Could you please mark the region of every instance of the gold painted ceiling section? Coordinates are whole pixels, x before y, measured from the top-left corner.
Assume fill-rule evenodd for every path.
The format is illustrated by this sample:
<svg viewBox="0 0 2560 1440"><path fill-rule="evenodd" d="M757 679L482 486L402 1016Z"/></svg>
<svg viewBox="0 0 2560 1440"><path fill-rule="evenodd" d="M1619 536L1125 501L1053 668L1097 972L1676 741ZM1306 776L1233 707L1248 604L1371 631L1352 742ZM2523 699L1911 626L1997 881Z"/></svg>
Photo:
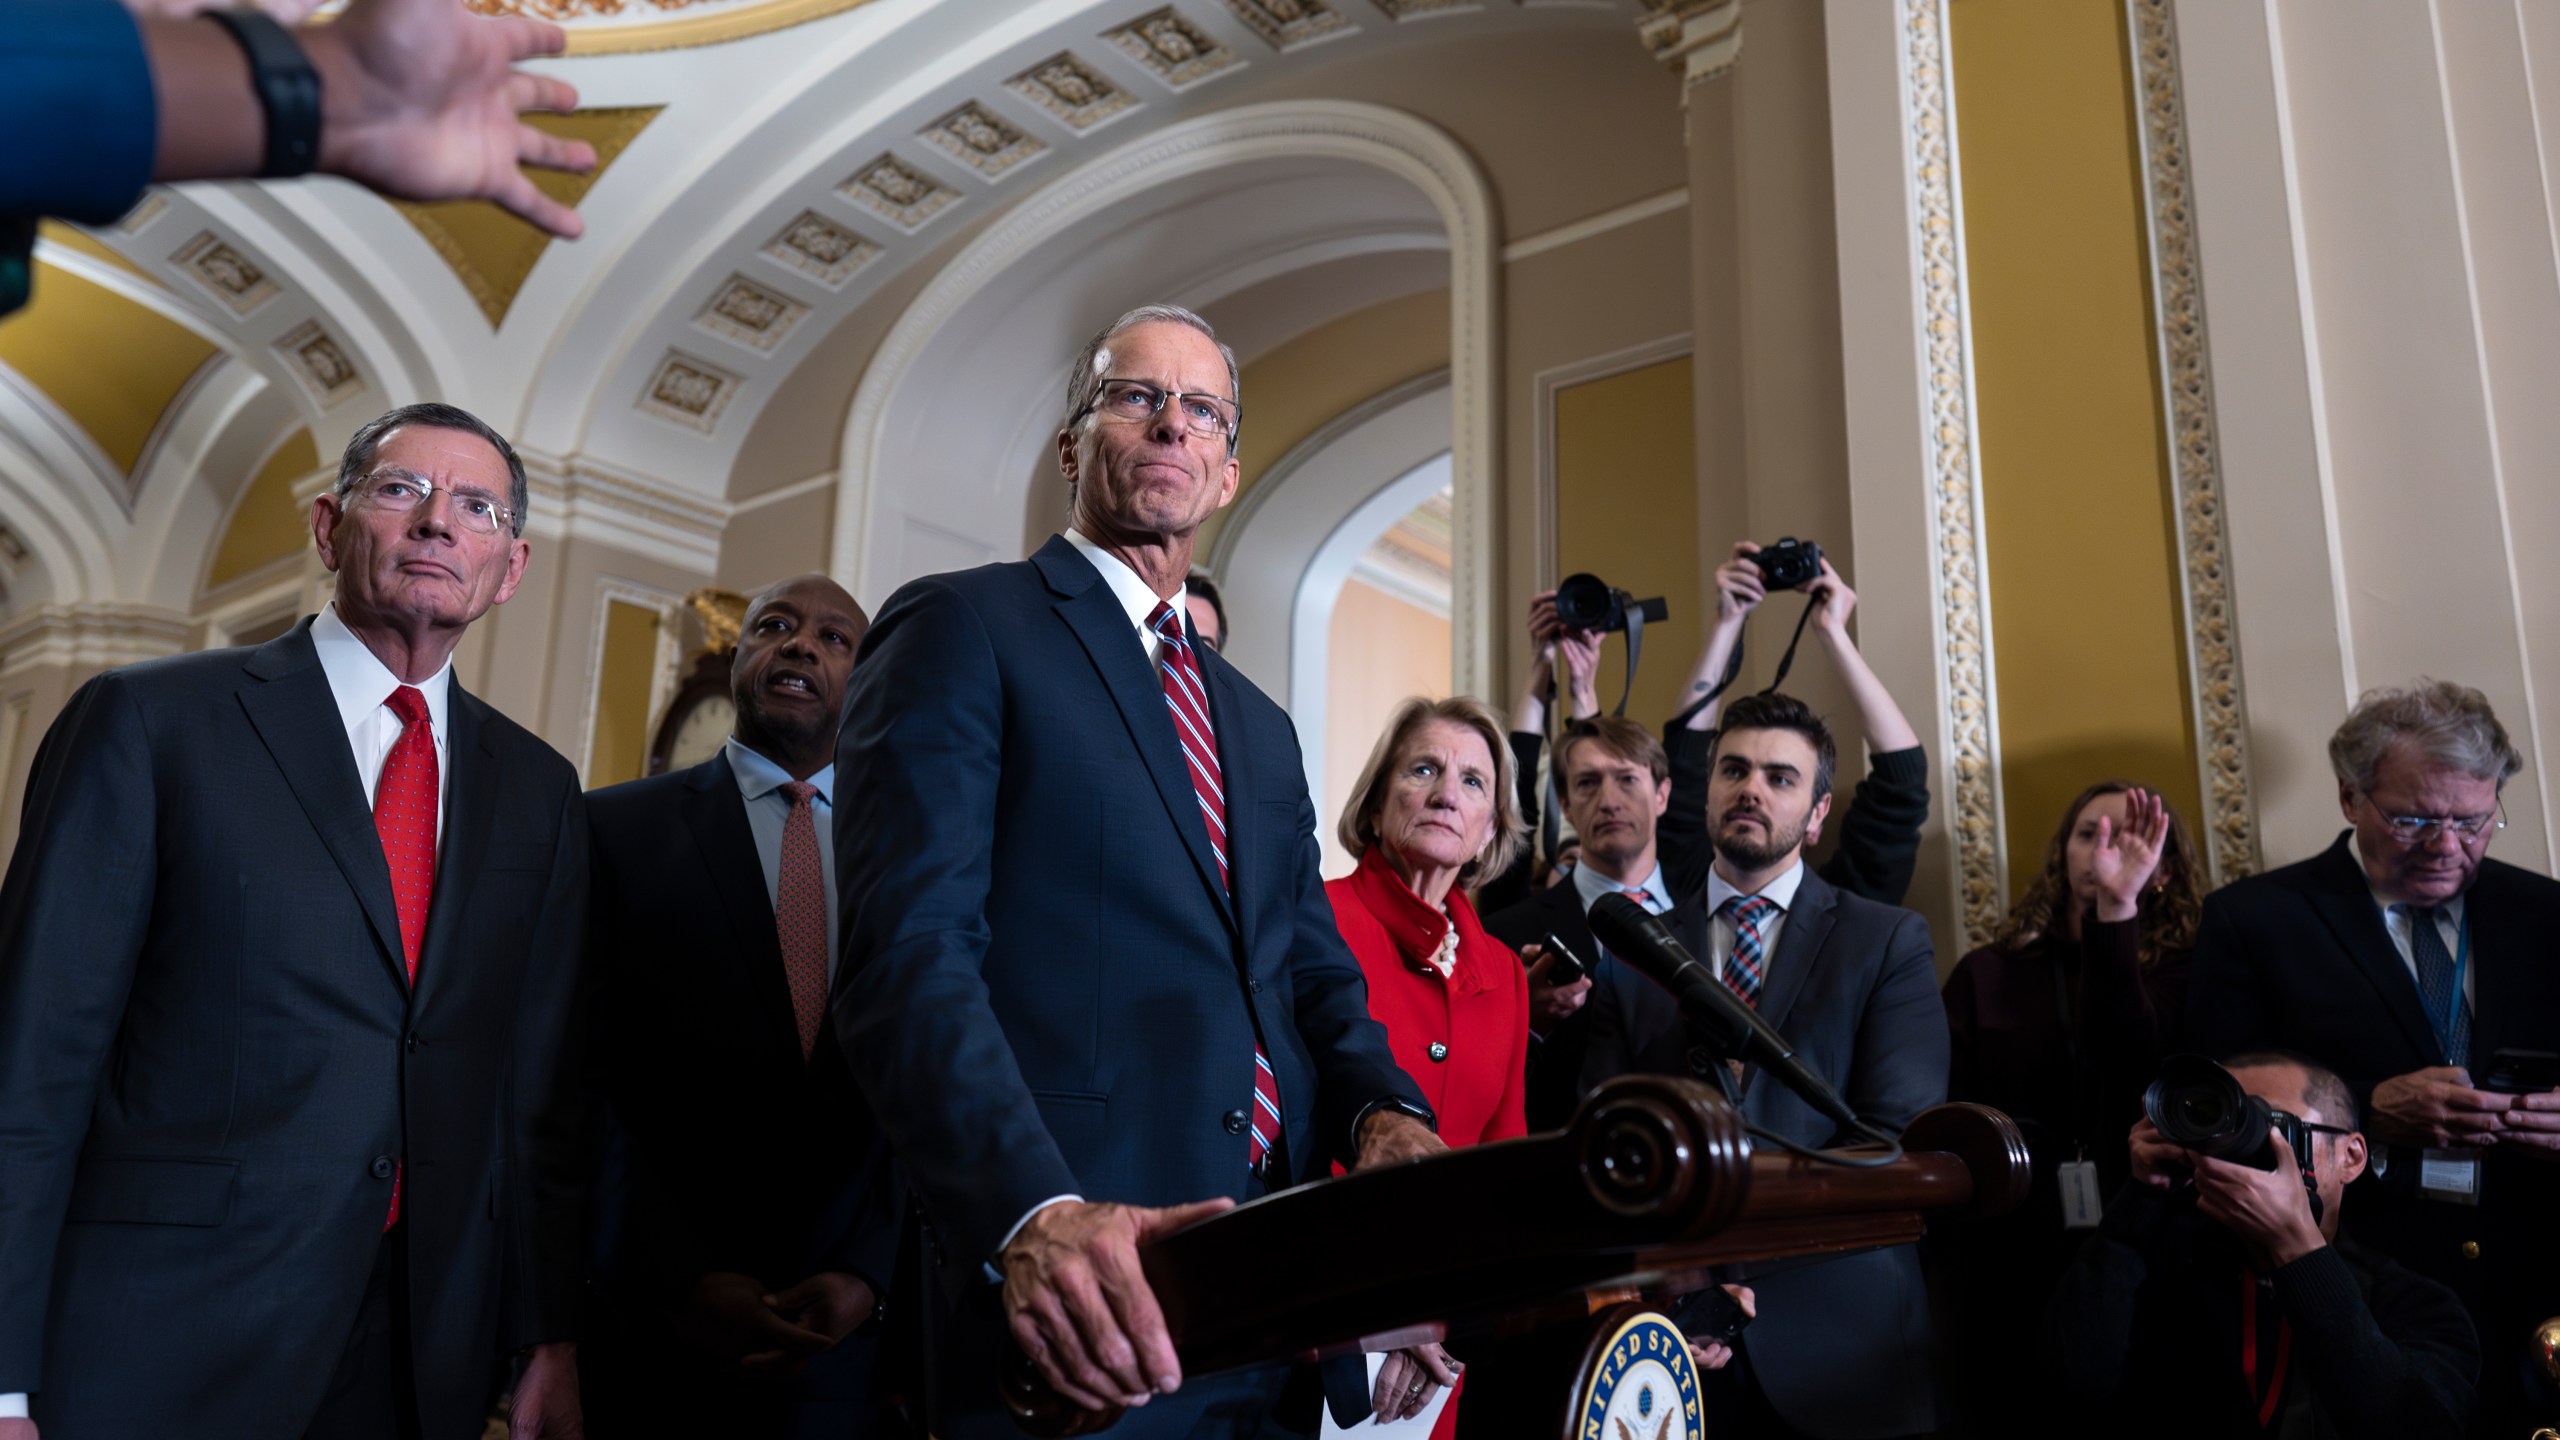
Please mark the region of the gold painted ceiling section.
<svg viewBox="0 0 2560 1440"><path fill-rule="evenodd" d="M221 356L217 346L179 323L61 267L41 262L31 305L0 322L0 362L29 387L47 397L98 445L120 474L132 475L165 413L197 374Z"/></svg>
<svg viewBox="0 0 2560 1440"><path fill-rule="evenodd" d="M553 237L487 201L429 203L398 203L397 208L417 228L471 294L493 330L500 327L514 300ZM598 157L595 167L584 176L534 168L526 172L543 193L574 209L627 147L662 111L664 106L585 109L566 115L532 115L527 122L552 135L591 143Z"/></svg>
<svg viewBox="0 0 2560 1440"><path fill-rule="evenodd" d="M319 455L308 427L296 431L277 447L240 496L204 579L208 591L299 551L311 541L304 510L295 500L295 482L319 468Z"/></svg>
<svg viewBox="0 0 2560 1440"><path fill-rule="evenodd" d="M67 224L48 220L39 225L39 239L48 244L57 245L108 265L155 286L165 288L158 278L136 264L121 253L83 230Z"/></svg>

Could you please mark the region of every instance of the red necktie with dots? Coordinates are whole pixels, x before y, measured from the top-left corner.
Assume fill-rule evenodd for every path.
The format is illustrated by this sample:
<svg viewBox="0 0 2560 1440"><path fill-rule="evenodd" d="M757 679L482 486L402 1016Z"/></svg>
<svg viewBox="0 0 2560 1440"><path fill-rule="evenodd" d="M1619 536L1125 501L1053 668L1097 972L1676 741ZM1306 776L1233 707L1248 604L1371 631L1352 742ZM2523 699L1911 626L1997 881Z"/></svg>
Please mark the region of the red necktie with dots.
<svg viewBox="0 0 2560 1440"><path fill-rule="evenodd" d="M407 976L413 989L435 881L440 777L427 701L418 689L402 684L383 702L403 721L404 729L389 751L378 778L375 795L375 822L391 878ZM385 1230L399 1220L403 1168L396 1175Z"/></svg>
<svg viewBox="0 0 2560 1440"><path fill-rule="evenodd" d="M818 789L807 782L791 781L778 787L792 805L783 830L778 882L777 922L785 970L804 1061L812 1052L827 1006L827 911L822 867L814 823L813 801Z"/></svg>
<svg viewBox="0 0 2560 1440"><path fill-rule="evenodd" d="M1232 895L1221 766L1214 731L1208 711L1204 685L1183 624L1169 602L1159 601L1147 623L1162 643L1160 677L1223 884ZM1254 1094L1248 1122L1248 1167L1257 1174L1263 1170L1280 1132L1279 1092L1266 1050L1257 1037L1255 1048Z"/></svg>

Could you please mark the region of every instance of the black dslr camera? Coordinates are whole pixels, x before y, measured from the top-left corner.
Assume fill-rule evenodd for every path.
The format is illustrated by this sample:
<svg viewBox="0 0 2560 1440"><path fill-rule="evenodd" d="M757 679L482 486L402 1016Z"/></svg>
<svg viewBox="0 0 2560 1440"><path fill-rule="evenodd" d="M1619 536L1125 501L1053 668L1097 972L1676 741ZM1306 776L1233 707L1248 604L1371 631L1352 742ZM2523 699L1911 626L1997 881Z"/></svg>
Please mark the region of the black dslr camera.
<svg viewBox="0 0 2560 1440"><path fill-rule="evenodd" d="M1785 537L1749 556L1762 573L1768 591L1791 589L1820 578L1823 552L1818 543Z"/></svg>
<svg viewBox="0 0 2560 1440"><path fill-rule="evenodd" d="M2143 1097L2145 1115L2166 1140L2189 1150L2264 1171L2274 1171L2278 1155L2268 1132L2271 1125L2285 1138L2305 1179L2313 1172L2312 1127L2295 1114L2271 1108L2264 1099L2247 1093L2227 1069L2203 1055L2186 1054L2167 1057Z"/></svg>
<svg viewBox="0 0 2560 1440"><path fill-rule="evenodd" d="M1631 609L1640 614L1645 623L1661 623L1667 619L1667 602L1660 596L1637 601L1629 592L1609 586L1593 574L1579 573L1566 577L1558 586L1554 598L1559 620L1565 628L1599 632L1626 631Z"/></svg>

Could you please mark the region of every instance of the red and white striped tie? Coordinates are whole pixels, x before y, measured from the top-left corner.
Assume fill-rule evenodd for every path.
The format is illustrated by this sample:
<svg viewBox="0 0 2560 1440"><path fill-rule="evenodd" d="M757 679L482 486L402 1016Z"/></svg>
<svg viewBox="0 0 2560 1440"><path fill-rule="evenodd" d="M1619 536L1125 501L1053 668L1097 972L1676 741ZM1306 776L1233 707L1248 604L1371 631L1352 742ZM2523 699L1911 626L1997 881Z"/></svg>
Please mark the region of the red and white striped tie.
<svg viewBox="0 0 2560 1440"><path fill-rule="evenodd" d="M1169 602L1159 601L1147 623L1162 643L1160 678L1195 791L1222 884L1233 895L1227 848L1226 810L1219 755L1204 686L1185 628ZM1254 1099L1249 1115L1249 1169L1260 1173L1279 1136L1281 1119L1276 1079L1259 1038L1255 1044Z"/></svg>

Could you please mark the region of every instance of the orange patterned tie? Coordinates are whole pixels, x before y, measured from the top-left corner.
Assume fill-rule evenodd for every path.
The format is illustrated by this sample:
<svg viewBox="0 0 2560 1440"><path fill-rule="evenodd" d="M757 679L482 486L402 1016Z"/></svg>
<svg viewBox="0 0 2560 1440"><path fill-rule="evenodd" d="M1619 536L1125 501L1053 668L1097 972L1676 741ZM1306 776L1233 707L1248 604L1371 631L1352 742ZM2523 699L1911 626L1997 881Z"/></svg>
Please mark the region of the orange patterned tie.
<svg viewBox="0 0 2560 1440"><path fill-rule="evenodd" d="M402 719L404 729L387 754L375 788L375 820L392 884L407 975L413 990L436 876L439 775L431 719L421 691L402 684L383 703ZM400 1217L404 1165L394 1173L394 1187L384 1227L387 1231Z"/></svg>
<svg viewBox="0 0 2560 1440"><path fill-rule="evenodd" d="M787 979L804 1062L814 1047L827 1007L827 912L822 865L815 830L813 801L818 792L813 784L793 780L778 787L793 805L783 830L776 916Z"/></svg>

